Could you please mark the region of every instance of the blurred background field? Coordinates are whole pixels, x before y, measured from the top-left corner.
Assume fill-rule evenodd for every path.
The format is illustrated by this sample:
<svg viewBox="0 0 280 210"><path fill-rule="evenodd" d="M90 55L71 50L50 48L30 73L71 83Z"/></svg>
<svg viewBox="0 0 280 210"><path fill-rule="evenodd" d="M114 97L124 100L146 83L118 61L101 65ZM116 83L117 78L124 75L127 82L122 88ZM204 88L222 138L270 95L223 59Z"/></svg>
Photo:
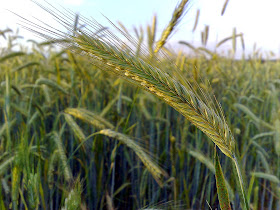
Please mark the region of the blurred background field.
<svg viewBox="0 0 280 210"><path fill-rule="evenodd" d="M87 58L56 47L50 44L31 40L23 43L19 42L20 34L8 29L1 29L0 36L3 44L0 49L0 175L1 182L0 193L0 209L62 209L136 209L145 208L184 209L220 209L216 190L214 162L214 144L199 130L167 104L141 89L94 66ZM209 27L205 27L201 32L201 46L194 46L186 40L180 40L181 50L167 47L163 49L168 56L161 58L161 68L167 71L172 67L171 63L175 63L181 74L193 83L197 82L203 88L207 88L208 80L212 87L211 92L222 106L229 126L236 140L236 149L247 190L246 195L252 209L280 209L280 108L279 104L280 82L280 61L271 53L263 56L262 52L256 49L248 56L240 56L236 59L236 50L244 45L243 35L232 28L233 32L216 44L214 49L206 48ZM232 163L226 156L219 152L222 168L227 181L232 209L240 209L241 195L235 179ZM138 40L139 48L146 46L151 51L150 62L154 59L156 16L146 28L137 28L130 34ZM125 141L136 142L140 149L163 171L164 176L157 180L131 144ZM229 43L230 47L223 56L217 52L218 47ZM128 139L120 138L123 133Z"/></svg>

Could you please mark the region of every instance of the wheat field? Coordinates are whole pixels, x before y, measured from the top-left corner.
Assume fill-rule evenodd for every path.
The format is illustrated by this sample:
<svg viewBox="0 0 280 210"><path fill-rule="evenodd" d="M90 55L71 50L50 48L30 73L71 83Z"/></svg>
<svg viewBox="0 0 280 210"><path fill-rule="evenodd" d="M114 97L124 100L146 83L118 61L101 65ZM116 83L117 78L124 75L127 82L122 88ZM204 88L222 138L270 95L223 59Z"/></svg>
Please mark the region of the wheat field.
<svg viewBox="0 0 280 210"><path fill-rule="evenodd" d="M135 28L135 34L129 34L124 26L109 22L108 26L104 26L95 21L67 10L60 11L54 7L34 2L62 25L65 31L19 16L21 26L43 38L41 43L29 39L30 49L18 41L18 35L12 31L4 29L0 31L0 39L6 39L7 45L0 48L0 120L0 209L172 209L280 209L280 116L279 95L280 77L278 60L263 60L260 52L256 51L248 58L236 59L232 56L227 57L204 47L196 47L184 40L180 41L181 45L193 51L191 55L183 51L175 52L164 45L187 10L188 1L182 0L171 14L171 20L162 32L159 40L155 40L157 16L146 30ZM233 34L218 43L217 48L227 42L233 42L229 54L235 55L237 41L244 44L243 36L234 29ZM206 27L202 33L201 44L205 46L210 28Z"/></svg>

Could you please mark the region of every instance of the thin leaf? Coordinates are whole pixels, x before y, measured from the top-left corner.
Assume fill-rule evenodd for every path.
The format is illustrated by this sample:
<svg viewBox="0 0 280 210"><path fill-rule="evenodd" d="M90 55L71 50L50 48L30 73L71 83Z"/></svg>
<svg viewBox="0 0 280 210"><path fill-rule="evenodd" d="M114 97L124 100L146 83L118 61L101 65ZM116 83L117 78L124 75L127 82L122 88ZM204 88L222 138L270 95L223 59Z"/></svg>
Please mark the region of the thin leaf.
<svg viewBox="0 0 280 210"><path fill-rule="evenodd" d="M220 206L222 210L229 210L231 209L229 197L228 191L226 186L225 179L223 174L222 169L220 164L218 155L216 153L215 158L215 176L216 180L217 190Z"/></svg>
<svg viewBox="0 0 280 210"><path fill-rule="evenodd" d="M274 175L268 173L260 172L251 172L251 175L256 177L259 178L265 179L269 181L273 182L277 184L280 184L280 182L279 178Z"/></svg>

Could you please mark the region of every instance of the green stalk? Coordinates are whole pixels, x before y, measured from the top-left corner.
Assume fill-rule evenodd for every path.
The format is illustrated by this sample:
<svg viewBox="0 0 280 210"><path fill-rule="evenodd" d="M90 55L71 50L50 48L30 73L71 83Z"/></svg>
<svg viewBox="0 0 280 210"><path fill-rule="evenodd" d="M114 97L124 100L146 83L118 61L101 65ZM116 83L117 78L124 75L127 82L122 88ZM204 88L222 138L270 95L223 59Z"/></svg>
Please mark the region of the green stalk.
<svg viewBox="0 0 280 210"><path fill-rule="evenodd" d="M241 171L237 160L234 154L232 159L236 167L236 170L238 175L239 183L241 188L243 200L245 204L246 210L250 210L247 197L245 194L244 184L243 181Z"/></svg>
<svg viewBox="0 0 280 210"><path fill-rule="evenodd" d="M5 80L6 78L6 91L5 102L5 106L4 113L5 121L7 124L6 129L7 141L6 150L9 151L11 150L11 142L10 125L10 87L10 80L9 71L10 70L6 69Z"/></svg>

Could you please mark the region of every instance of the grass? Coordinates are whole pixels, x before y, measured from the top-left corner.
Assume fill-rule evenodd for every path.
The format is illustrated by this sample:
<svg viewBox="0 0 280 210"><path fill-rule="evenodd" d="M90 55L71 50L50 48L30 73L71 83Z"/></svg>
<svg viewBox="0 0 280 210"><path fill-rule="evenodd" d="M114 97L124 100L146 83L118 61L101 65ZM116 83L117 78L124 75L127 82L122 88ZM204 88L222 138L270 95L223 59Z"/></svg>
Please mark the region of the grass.
<svg viewBox="0 0 280 210"><path fill-rule="evenodd" d="M11 205L15 209L29 208L50 209L70 208L111 209L116 208L137 209L152 206L175 209L219 207L217 188L221 183L214 184L214 144L208 143L207 136L230 158L221 158L221 164L225 179L225 185L228 190L232 209L245 208L240 200L242 195L247 199L250 207L256 209L261 208L276 209L279 205L279 184L278 117L274 114L279 109L278 94L279 62L271 62L261 63L257 51L252 59L238 61L222 57L208 50L193 48L200 56L188 58L182 53L175 54L170 57L153 53L156 27L156 18L148 31L150 47L142 46L143 31L138 40L124 33L125 37L132 42L129 46L104 27L81 16L76 16L67 12L63 14L55 10L48 10L53 14L70 17L65 26L70 33L53 34L40 26L27 21L25 25L47 38L48 42L43 45L34 43L31 52L13 52L16 39L10 42L10 46L2 49L0 61L1 94L5 96L0 101L2 110L0 118L3 123L0 128L0 163L1 181L0 202L1 208L6 209ZM50 44L56 42L73 52L54 50ZM249 186L247 191L237 184L243 176L245 186ZM231 163L231 159L238 163L237 172ZM120 79L116 79L115 74L136 86L124 82ZM226 114L224 118L220 106L216 101L220 102ZM236 30L228 40L237 38ZM209 89L207 79L212 83L213 90ZM216 94L216 99L210 96L212 91ZM86 22L86 27L81 28L82 22ZM236 44L235 40L232 47L234 53ZM179 67L175 72L169 70Z"/></svg>

